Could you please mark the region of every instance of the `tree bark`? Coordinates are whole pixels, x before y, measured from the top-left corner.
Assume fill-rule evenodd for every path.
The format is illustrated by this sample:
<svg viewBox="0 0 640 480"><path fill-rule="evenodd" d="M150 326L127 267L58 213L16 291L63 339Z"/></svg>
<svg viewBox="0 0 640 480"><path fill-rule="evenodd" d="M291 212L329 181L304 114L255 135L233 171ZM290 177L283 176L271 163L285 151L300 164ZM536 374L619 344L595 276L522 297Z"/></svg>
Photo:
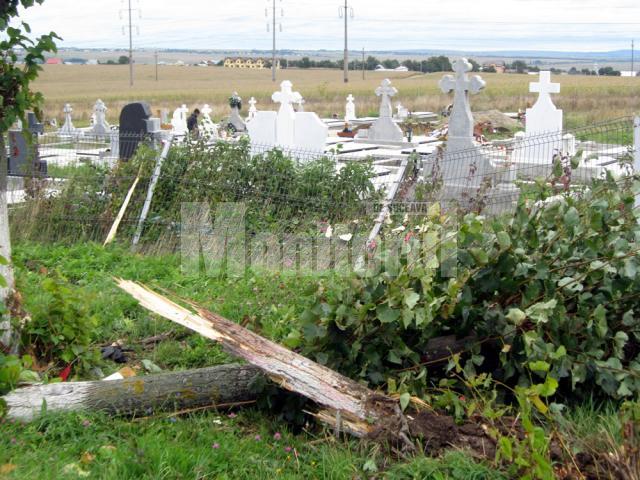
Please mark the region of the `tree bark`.
<svg viewBox="0 0 640 480"><path fill-rule="evenodd" d="M38 416L44 408L49 412L90 410L122 415L149 415L162 410L182 410L210 406L221 406L252 401L256 398L251 385L262 376L256 367L244 365L224 365L216 367L107 381L56 383L29 387L16 390L3 397L8 407L8 418L29 421Z"/></svg>
<svg viewBox="0 0 640 480"><path fill-rule="evenodd" d="M14 281L13 270L11 264L11 249L8 210L8 166L4 138L4 134L0 131L0 256L4 257L9 263L5 265L0 264L0 276L6 280L7 286L4 288L0 287L0 304L8 305L14 292ZM0 314L0 347L5 351L11 353L17 353L17 342L13 333L9 316Z"/></svg>
<svg viewBox="0 0 640 480"><path fill-rule="evenodd" d="M330 369L312 361L273 342L267 340L233 322L201 308L195 307L197 314L152 291L144 286L130 281L118 280L119 287L137 299L143 307L167 319L190 329L221 344L226 351L261 369L280 387L302 395L325 408L315 414L320 420L339 430L361 437L366 437L391 422L395 427L403 418L397 401L385 395L375 392L356 382Z"/></svg>

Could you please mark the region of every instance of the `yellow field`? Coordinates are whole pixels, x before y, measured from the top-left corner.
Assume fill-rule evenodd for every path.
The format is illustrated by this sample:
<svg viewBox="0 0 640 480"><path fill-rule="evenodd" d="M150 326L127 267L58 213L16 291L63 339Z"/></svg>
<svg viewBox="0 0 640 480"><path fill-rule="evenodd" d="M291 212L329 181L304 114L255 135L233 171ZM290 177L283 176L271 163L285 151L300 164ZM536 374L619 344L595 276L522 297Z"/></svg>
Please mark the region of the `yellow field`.
<svg viewBox="0 0 640 480"><path fill-rule="evenodd" d="M235 90L246 102L251 96L257 97L259 109L275 109L270 97L275 89L269 70L234 70L217 67L202 68L198 67L159 66L159 81L155 82L155 67L150 65L135 66L135 87L129 87L129 66L93 66L47 65L34 86L45 95L45 113L48 118L56 117L59 121L63 118L62 109L65 102L74 106L74 117L80 125L87 122L96 99L101 98L109 108L109 120L114 123L122 106L129 101L141 100L149 102L155 115L162 108L173 110L184 102L190 109L208 102L214 110L214 117L218 119L228 114L227 98ZM284 70L278 72L278 82L288 78L306 99L306 110L318 112L321 116L344 115L345 97L351 92L355 97L359 116L377 114L379 103L373 91L384 77L390 77L400 93L394 99L394 104L399 101L411 110L440 112L451 100L439 91L437 84L443 74L426 74L383 72L366 72L366 80L362 79L361 72L352 72L350 84L343 84L341 70ZM556 96L556 104L565 111L566 127L574 127L640 112L640 78L567 76L554 76L554 81L562 82L562 93ZM488 88L472 98L473 111L496 109L503 111L516 111L535 100L535 96L528 93L528 83L537 78L526 75L483 74Z"/></svg>

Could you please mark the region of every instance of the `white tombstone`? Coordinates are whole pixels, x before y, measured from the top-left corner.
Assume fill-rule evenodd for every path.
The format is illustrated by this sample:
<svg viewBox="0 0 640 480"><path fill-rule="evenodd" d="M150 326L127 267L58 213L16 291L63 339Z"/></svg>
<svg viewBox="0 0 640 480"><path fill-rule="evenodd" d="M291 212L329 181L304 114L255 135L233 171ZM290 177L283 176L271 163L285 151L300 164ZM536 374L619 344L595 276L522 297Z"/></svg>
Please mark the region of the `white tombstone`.
<svg viewBox="0 0 640 480"><path fill-rule="evenodd" d="M255 98L251 97L252 98L248 101L249 105L248 117L247 117L246 121L250 121L251 120L255 117L257 112L257 108L256 106L257 102Z"/></svg>
<svg viewBox="0 0 640 480"><path fill-rule="evenodd" d="M409 113L408 109L405 107L399 102L396 107L397 111L397 118L400 120L404 120L408 117Z"/></svg>
<svg viewBox="0 0 640 480"><path fill-rule="evenodd" d="M282 81L280 92L275 92L272 97L273 101L280 104L279 112L269 111L258 111L251 121L246 124L253 147L261 147L278 146L293 151L301 151L319 153L324 153L328 131L327 125L313 112L294 112L293 103L299 103L302 97L299 93L293 91L291 81Z"/></svg>
<svg viewBox="0 0 640 480"><path fill-rule="evenodd" d="M548 71L541 71L539 82L530 83L530 92L540 94L534 106L526 111L526 132L527 136L532 136L547 133L563 132L563 112L555 107L551 98L550 93L560 93L560 84L551 82L551 73Z"/></svg>
<svg viewBox="0 0 640 480"><path fill-rule="evenodd" d="M175 110L172 117L171 124L173 128L172 131L174 135L186 135L188 129L187 126L187 116L188 110L185 104Z"/></svg>
<svg viewBox="0 0 640 480"><path fill-rule="evenodd" d="M298 108L297 112L303 112L305 111L304 104L306 103L304 99L305 98L300 97L299 101L297 102L298 106Z"/></svg>
<svg viewBox="0 0 640 480"><path fill-rule="evenodd" d="M356 107L354 101L355 99L352 94L348 94L350 95L346 98L347 101L345 109L345 122L349 123L347 122L353 121L357 119L356 112Z"/></svg>
<svg viewBox="0 0 640 480"><path fill-rule="evenodd" d="M467 73L473 70L472 66L466 59L462 58L455 61L453 65L455 75L446 75L440 80L439 85L441 89L444 93L454 92L454 100L449 122L448 132L447 151L460 150L466 149L474 147L474 138L473 134L474 122L469 103L469 93L476 94L480 92L484 88L486 84L480 76L474 75L470 79Z"/></svg>
<svg viewBox="0 0 640 480"><path fill-rule="evenodd" d="M70 104L66 103L63 111L65 115L65 121L63 125L59 130L59 134L66 135L72 135L78 133L78 130L74 127L72 119L72 115L73 109Z"/></svg>
<svg viewBox="0 0 640 480"><path fill-rule="evenodd" d="M377 88L375 92L377 96L381 97L380 113L379 117L369 129L368 136L368 140L373 142L377 141L388 142L403 142L403 133L393 120L392 115L393 115L391 102L391 98L398 93L397 89L391 85L390 79L384 79L380 87Z"/></svg>
<svg viewBox="0 0 640 480"><path fill-rule="evenodd" d="M466 208L473 208L482 187L491 187L483 194L488 205L493 206L494 212L510 210L514 207L520 191L513 185L514 171L509 165L498 165L484 155L475 143L473 134L474 122L469 103L469 93L479 93L485 86L485 82L478 76L469 77L468 72L472 71L472 65L463 57L453 63L455 75L445 75L438 84L444 93L454 92L454 100L449 122L446 150L442 158L435 159L433 164L427 163L425 170L426 179L434 169L441 171L442 181L441 198L445 200L454 200Z"/></svg>
<svg viewBox="0 0 640 480"><path fill-rule="evenodd" d="M104 135L110 132L111 128L106 119L107 108L102 100L98 99L95 104L94 107L93 115L95 119L93 126L90 133L98 135Z"/></svg>
<svg viewBox="0 0 640 480"><path fill-rule="evenodd" d="M202 115L201 126L201 131L204 136L209 139L216 139L218 136L217 128L211 118L212 108L206 103L201 110Z"/></svg>

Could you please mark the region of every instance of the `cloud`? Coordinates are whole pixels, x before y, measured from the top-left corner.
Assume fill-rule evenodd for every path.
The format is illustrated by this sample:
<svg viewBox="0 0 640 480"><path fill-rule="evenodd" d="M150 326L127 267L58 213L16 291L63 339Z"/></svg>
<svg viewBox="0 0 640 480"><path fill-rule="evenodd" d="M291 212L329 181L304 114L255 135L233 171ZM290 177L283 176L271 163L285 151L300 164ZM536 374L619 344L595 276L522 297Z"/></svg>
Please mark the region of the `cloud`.
<svg viewBox="0 0 640 480"><path fill-rule="evenodd" d="M368 50L423 49L497 50L514 49L598 51L628 48L630 40L640 29L640 23L631 21L640 17L640 2L625 0L608 0L606 8L600 0L497 0L481 2L474 0L453 0L436 4L422 0L348 0L356 14L350 22L350 44L353 49L364 48ZM133 38L136 47L223 49L271 49L271 35L267 31L266 7L270 2L263 0L225 2L218 0L188 0L181 2L170 0L133 0L133 20L140 33ZM37 34L53 30L65 39L60 46L120 48L128 46L128 37L121 32L128 19L125 2L92 0L46 0L43 5L30 8L24 16ZM278 21L284 31L278 34L279 49L316 49L339 50L343 48L343 21L338 16L341 0L276 0ZM280 17L280 7L285 13Z"/></svg>

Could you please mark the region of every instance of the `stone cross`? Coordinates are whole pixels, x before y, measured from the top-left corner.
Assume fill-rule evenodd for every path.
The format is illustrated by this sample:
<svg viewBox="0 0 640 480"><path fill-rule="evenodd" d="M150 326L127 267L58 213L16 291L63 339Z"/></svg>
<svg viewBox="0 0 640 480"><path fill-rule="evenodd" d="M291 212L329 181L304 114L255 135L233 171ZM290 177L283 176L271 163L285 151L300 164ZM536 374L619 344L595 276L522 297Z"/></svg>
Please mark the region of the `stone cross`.
<svg viewBox="0 0 640 480"><path fill-rule="evenodd" d="M477 94L484 88L486 84L482 78L476 75L470 77L466 74L471 71L473 67L464 57L453 62L455 75L446 75L440 80L439 85L441 89L444 93L454 92L454 100L453 107L449 123L449 139L470 139L469 146L472 145L474 123L469 102L469 93Z"/></svg>
<svg viewBox="0 0 640 480"><path fill-rule="evenodd" d="M213 110L207 103L202 107L201 112L203 117L201 122L202 130L203 135L209 139L213 139L217 138L217 129L210 116Z"/></svg>
<svg viewBox="0 0 640 480"><path fill-rule="evenodd" d="M252 98L248 101L249 107L248 116L247 120L253 119L256 116L257 110L256 106L257 102L255 98L251 97Z"/></svg>
<svg viewBox="0 0 640 480"><path fill-rule="evenodd" d="M551 98L550 93L560 93L560 84L551 82L551 73L548 71L541 71L540 74L539 82L530 83L530 93L539 93L539 97L533 107L527 110L526 115L526 131L527 135L536 135L546 133L562 132L563 127L563 115L562 111L556 108Z"/></svg>
<svg viewBox="0 0 640 480"><path fill-rule="evenodd" d="M379 117L382 118L392 118L392 110L391 97L395 96L399 92L396 88L391 85L391 81L388 79L384 79L381 84L382 85L375 90L376 95L381 97L381 103Z"/></svg>
<svg viewBox="0 0 640 480"><path fill-rule="evenodd" d="M356 109L354 101L355 99L351 93L347 98L347 102L345 110L345 121L347 122L352 121L357 119L356 113Z"/></svg>
<svg viewBox="0 0 640 480"><path fill-rule="evenodd" d="M292 92L292 83L286 80L281 83L281 91L275 92L272 96L272 100L276 103L280 103L280 107L278 112L276 129L279 144L284 145L293 145L295 133L295 113L292 104L301 102L302 97L299 92Z"/></svg>
<svg viewBox="0 0 640 480"><path fill-rule="evenodd" d="M212 121L210 115L213 111L211 107L207 104L206 104L202 107L201 111L204 120Z"/></svg>
<svg viewBox="0 0 640 480"><path fill-rule="evenodd" d="M70 104L66 103L63 112L65 115L65 121L63 125L59 131L60 134L73 134L77 132L77 129L73 126L72 115L73 109Z"/></svg>
<svg viewBox="0 0 640 480"><path fill-rule="evenodd" d="M93 127L91 131L95 134L105 134L110 131L110 127L106 119L106 113L108 109L105 104L100 98L95 103L93 112L94 118L94 122Z"/></svg>

